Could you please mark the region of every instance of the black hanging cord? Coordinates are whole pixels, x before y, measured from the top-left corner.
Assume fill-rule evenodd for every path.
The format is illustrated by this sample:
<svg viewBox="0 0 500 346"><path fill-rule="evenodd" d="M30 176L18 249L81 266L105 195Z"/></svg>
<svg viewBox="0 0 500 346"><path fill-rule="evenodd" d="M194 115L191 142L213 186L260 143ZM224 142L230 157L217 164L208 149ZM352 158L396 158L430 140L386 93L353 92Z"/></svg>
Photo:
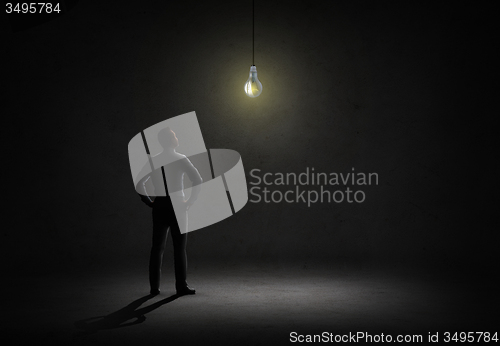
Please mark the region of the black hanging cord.
<svg viewBox="0 0 500 346"><path fill-rule="evenodd" d="M252 21L253 35L252 39L253 47L252 46L253 50L253 59L252 63L254 67L255 66L254 61L254 3L255 1L253 0L252 13Z"/></svg>

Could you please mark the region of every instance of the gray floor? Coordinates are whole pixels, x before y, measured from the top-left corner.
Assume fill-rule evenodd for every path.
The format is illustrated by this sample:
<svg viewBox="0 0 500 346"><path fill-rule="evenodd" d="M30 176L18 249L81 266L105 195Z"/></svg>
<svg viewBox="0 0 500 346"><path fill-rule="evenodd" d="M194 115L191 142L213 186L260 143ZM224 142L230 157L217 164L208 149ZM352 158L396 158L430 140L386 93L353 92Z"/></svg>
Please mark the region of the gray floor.
<svg viewBox="0 0 500 346"><path fill-rule="evenodd" d="M25 341L83 345L138 344L157 345L266 345L289 344L290 333L317 334L327 331L336 334L363 332L395 335L403 333L423 334L439 331L491 331L498 326L498 319L494 313L498 306L495 294L497 290L485 281L433 277L398 271L347 269L257 266L238 266L230 268L215 264L189 268L189 283L198 290L196 295L174 298L173 271L166 265L161 295L148 298L147 274L143 268L95 271L86 274L70 273L19 279L23 287L6 295L6 306L9 312L3 316L4 336L17 344Z"/></svg>

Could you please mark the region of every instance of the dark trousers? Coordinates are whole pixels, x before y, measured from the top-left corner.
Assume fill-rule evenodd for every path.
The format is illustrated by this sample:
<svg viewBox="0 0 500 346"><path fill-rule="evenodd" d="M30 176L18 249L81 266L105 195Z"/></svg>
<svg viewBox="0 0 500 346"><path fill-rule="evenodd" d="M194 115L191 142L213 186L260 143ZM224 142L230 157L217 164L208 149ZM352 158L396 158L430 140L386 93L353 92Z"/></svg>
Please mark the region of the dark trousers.
<svg viewBox="0 0 500 346"><path fill-rule="evenodd" d="M171 202L169 197L157 197L153 204L153 231L152 246L150 255L149 270L149 277L151 289L154 290L159 289L160 285L162 260L168 234L170 229L173 243L174 253L174 262L176 286L177 290L186 286L187 260L186 248L187 240L187 233L181 234Z"/></svg>

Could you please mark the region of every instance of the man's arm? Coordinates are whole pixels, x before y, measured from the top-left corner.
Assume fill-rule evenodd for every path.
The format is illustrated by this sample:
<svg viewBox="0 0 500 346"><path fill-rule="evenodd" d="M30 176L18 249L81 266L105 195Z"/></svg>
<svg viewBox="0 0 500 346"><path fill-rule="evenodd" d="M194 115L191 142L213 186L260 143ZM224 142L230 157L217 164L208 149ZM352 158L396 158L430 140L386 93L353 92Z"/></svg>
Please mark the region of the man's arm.
<svg viewBox="0 0 500 346"><path fill-rule="evenodd" d="M194 166L188 158L183 159L184 163L184 171L192 182L193 186L192 187L191 194L189 198L185 203L189 206L193 205L197 198L201 190L201 185L203 180L198 170Z"/></svg>
<svg viewBox="0 0 500 346"><path fill-rule="evenodd" d="M151 203L153 203L155 199L155 197L154 196L150 196L150 193L148 193L148 185L150 185L152 184L151 181L151 176L147 176L149 177L143 182L143 190L146 196ZM150 189L152 188L149 186L149 190Z"/></svg>
<svg viewBox="0 0 500 346"><path fill-rule="evenodd" d="M153 190L152 185L152 181L151 176L147 176L147 178L142 180L142 181L139 186L140 186L140 191L139 195L140 195L142 201L149 206L152 207L155 199L152 192Z"/></svg>

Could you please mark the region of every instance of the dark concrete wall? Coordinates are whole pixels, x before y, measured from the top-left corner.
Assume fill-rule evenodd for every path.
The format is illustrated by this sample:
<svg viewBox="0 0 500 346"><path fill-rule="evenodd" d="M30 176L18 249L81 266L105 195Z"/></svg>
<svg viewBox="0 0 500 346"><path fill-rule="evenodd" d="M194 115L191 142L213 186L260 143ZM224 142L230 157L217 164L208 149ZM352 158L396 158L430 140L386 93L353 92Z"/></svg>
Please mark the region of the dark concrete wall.
<svg viewBox="0 0 500 346"><path fill-rule="evenodd" d="M167 118L195 110L208 148L231 148L241 153L246 171L257 168L265 172L302 172L314 166L316 172L378 172L380 185L367 187L364 204L249 204L234 217L189 235L188 248L191 263L217 259L230 263L245 261L290 262L331 261L420 263L423 268L466 269L465 264L485 263L493 259L493 229L489 227L492 170L488 168L484 149L492 146L495 131L481 120L489 113L484 101L492 96L482 58L488 53L490 22L484 19L490 8L431 6L399 2L320 2L258 1L256 6L255 61L264 90L261 96L251 100L242 91L252 59L251 2L138 2L113 6L102 2L83 2L58 19L24 31L12 32L7 21L2 21L5 60L2 111L8 161L3 170L10 206L5 209L6 226L2 232L5 262L10 267L92 266L121 261L147 261L151 230L150 212L134 192L128 160L127 143L138 131Z"/></svg>

